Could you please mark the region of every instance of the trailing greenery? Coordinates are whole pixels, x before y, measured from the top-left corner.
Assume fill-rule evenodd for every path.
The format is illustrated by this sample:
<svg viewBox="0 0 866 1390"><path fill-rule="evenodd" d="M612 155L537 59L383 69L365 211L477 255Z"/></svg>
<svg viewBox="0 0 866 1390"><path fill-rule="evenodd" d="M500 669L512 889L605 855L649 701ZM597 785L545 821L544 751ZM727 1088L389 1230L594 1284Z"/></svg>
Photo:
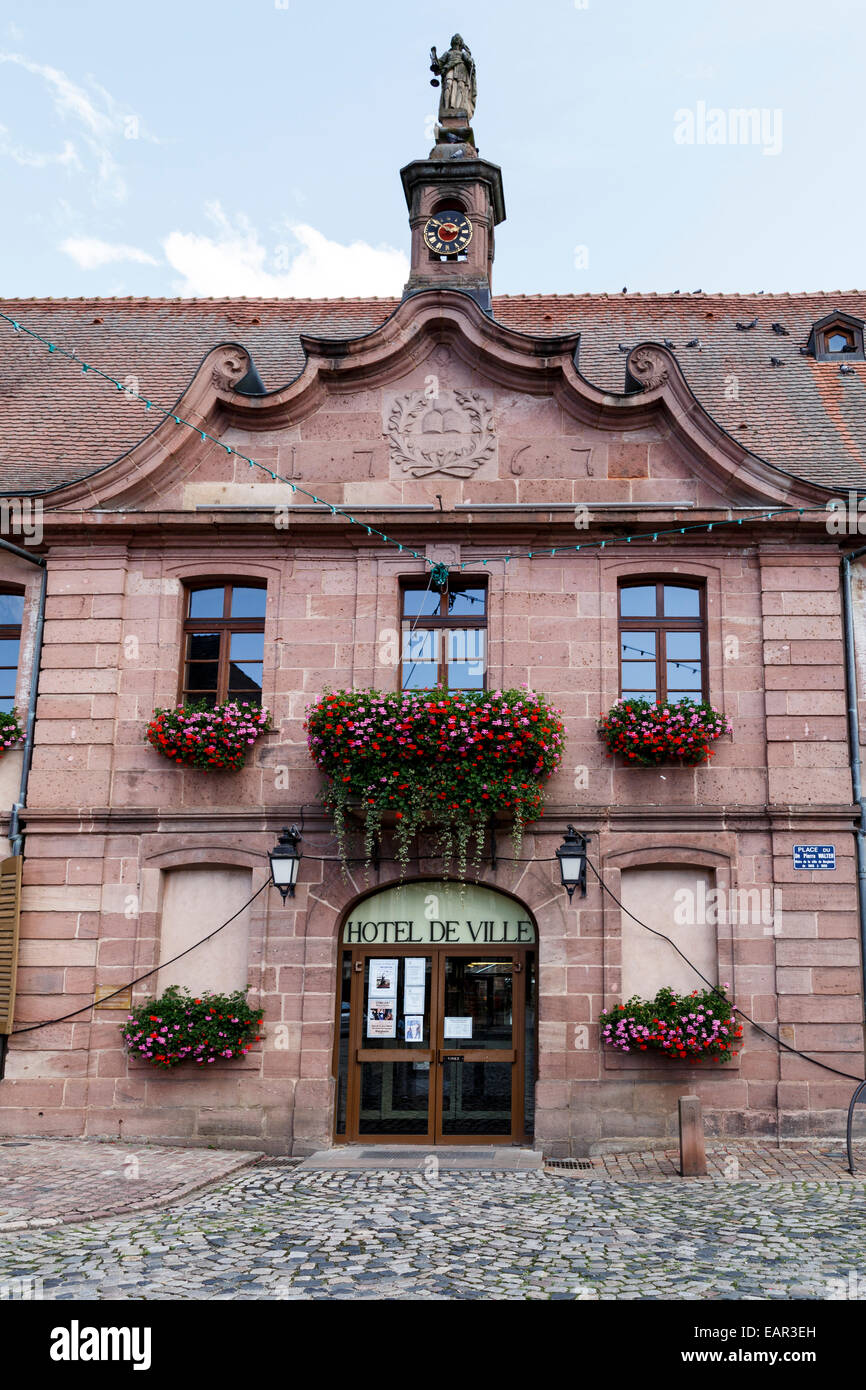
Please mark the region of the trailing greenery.
<svg viewBox="0 0 866 1390"><path fill-rule="evenodd" d="M624 1052L653 1050L674 1061L693 1060L707 1055L724 1062L737 1055L735 1045L742 1037L742 1026L734 1016L734 1006L724 992L729 986L725 985L718 990L708 989L681 996L668 987L660 989L653 1000L644 1000L635 996L600 1013L601 1040L606 1045Z"/></svg>
<svg viewBox="0 0 866 1390"><path fill-rule="evenodd" d="M241 990L228 995L205 992L199 997L193 997L187 989L170 985L159 998L152 998L135 1007L120 1026L123 1040L129 1055L151 1063L160 1070L188 1062L204 1065L221 1059L245 1056L253 1042L260 1040L259 1030L263 1016L261 1009L253 1009L246 1003L246 990Z"/></svg>
<svg viewBox="0 0 866 1390"><path fill-rule="evenodd" d="M365 819L365 849L369 863L386 817L393 816L395 855L404 872L416 831L431 828L447 870L456 859L458 877L464 878L471 844L474 840L473 868L480 866L485 833L493 814L505 812L511 817L515 856L519 851L525 824L543 814L543 785L561 761L564 731L560 715L541 695L525 690L451 692L440 688L391 693L368 690L328 691L306 711L310 755L330 780L323 799L334 818L341 856L346 864L346 815L355 804Z"/></svg>
<svg viewBox="0 0 866 1390"><path fill-rule="evenodd" d="M146 733L147 741L164 756L177 763L205 770L237 770L243 767L248 750L261 734L272 729L269 711L244 701L209 707L203 702L192 702L175 709L155 709Z"/></svg>
<svg viewBox="0 0 866 1390"><path fill-rule="evenodd" d="M684 765L697 765L710 759L715 751L709 746L724 734L732 732L732 727L726 717L707 702L694 703L690 702L657 703L642 699L618 700L608 713L600 716L599 731L609 750L609 756L618 753L641 766L654 766L665 763L678 762Z"/></svg>

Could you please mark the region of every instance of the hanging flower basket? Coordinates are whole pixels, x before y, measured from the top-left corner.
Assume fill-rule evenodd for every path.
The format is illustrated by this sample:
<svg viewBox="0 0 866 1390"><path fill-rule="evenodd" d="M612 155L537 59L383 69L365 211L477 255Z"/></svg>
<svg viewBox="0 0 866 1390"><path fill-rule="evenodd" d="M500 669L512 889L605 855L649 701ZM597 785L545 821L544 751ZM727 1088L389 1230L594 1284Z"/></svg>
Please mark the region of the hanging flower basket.
<svg viewBox="0 0 866 1390"><path fill-rule="evenodd" d="M9 712L0 711L0 758L8 750L17 746L25 739L25 733L18 718L17 711L13 709Z"/></svg>
<svg viewBox="0 0 866 1390"><path fill-rule="evenodd" d="M611 756L615 753L640 766L655 766L667 763L694 766L708 761L716 751L710 746L724 734L732 732L732 726L725 716L708 703L677 702L659 704L642 699L618 700L606 715L601 715L598 728Z"/></svg>
<svg viewBox="0 0 866 1390"><path fill-rule="evenodd" d="M191 703L176 709L156 709L147 729L147 741L159 752L173 762L207 771L220 770L237 770L243 767L249 749L261 735L272 728L269 711L244 701L209 707L201 703Z"/></svg>
<svg viewBox="0 0 866 1390"><path fill-rule="evenodd" d="M259 1031L263 1015L261 1009L251 1009L246 1002L246 992L242 990L227 996L206 992L195 998L187 991L170 985L158 999L151 999L134 1008L121 1027L122 1039L129 1055L163 1070L188 1062L202 1065L243 1056L260 1037Z"/></svg>
<svg viewBox="0 0 866 1390"><path fill-rule="evenodd" d="M564 730L560 716L541 696L527 690L449 692L439 688L398 693L382 693L375 690L326 692L307 712L308 746L314 762L331 780L322 800L332 814L345 867L346 809L355 805L365 818L365 850L369 862L385 817L393 818L395 854L403 872L407 866L413 836L424 827L437 834L437 849L448 865L456 856L458 878L465 875L470 838L475 841L474 867L479 866L486 828L495 813L508 814L517 855L526 822L542 815L543 785L561 761Z"/></svg>
<svg viewBox="0 0 866 1390"><path fill-rule="evenodd" d="M726 1062L736 1055L742 1035L742 1026L734 1016L734 1005L725 995L725 984L718 991L710 989L680 996L669 987L661 988L653 1000L642 1000L637 996L600 1013L601 1039L604 1045L625 1053L655 1051L671 1061L694 1061L707 1057Z"/></svg>

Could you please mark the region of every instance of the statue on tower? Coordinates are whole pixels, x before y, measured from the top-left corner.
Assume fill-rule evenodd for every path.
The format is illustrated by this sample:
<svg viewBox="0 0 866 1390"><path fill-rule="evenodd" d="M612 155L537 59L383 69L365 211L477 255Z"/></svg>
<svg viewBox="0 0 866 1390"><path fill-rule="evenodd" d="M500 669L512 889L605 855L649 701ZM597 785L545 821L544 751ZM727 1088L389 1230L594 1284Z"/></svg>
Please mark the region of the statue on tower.
<svg viewBox="0 0 866 1390"><path fill-rule="evenodd" d="M443 125L461 118L464 125L468 125L474 114L477 95L476 68L470 51L459 34L452 36L450 49L440 58L435 47L431 48L431 71L435 75L430 85L439 86L441 81L441 93L439 107L439 122Z"/></svg>

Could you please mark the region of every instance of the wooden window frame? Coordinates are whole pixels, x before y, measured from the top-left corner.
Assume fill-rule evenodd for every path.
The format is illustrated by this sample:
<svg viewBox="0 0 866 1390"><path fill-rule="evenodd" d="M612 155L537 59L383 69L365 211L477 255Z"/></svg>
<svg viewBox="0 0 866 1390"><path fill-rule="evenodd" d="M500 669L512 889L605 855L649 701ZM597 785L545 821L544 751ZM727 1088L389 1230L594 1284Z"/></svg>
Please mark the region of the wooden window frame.
<svg viewBox="0 0 866 1390"><path fill-rule="evenodd" d="M822 335L823 341L823 351L829 356L847 357L853 355L858 349L857 335L853 329L841 326L835 326L824 331ZM830 340L837 335L844 338L851 346L841 349L832 347Z"/></svg>
<svg viewBox="0 0 866 1390"><path fill-rule="evenodd" d="M412 578L400 579L400 614L399 627L400 657L398 675L398 689L403 693L403 657L404 635L407 631L420 630L444 630L482 629L489 634L489 588L484 577L458 579L439 594L440 610L437 615L422 617L404 614L404 595L409 591L426 592L428 587L423 580ZM447 607L448 593L481 588L485 594L484 614L481 618L473 619L469 615L453 617L448 614ZM450 689L447 678L448 666L447 643L443 641L440 645L437 685ZM485 640L483 681L482 686L470 688L487 691L489 637ZM429 688L412 686L410 690Z"/></svg>
<svg viewBox="0 0 866 1390"><path fill-rule="evenodd" d="M236 588L248 588L264 591L267 604L267 584L262 580L241 578L226 579L217 577L184 584L184 599L185 615L183 620L177 702L179 706L187 702L198 702L211 692L190 690L185 687L185 675L188 662L187 653L189 634L215 632L220 638L215 704L220 705L229 700L228 688L231 636L235 633L264 633L266 618L234 618L230 616L232 591ZM188 613L194 592L216 588L223 588L223 616L219 618L191 618Z"/></svg>
<svg viewBox="0 0 866 1390"><path fill-rule="evenodd" d="M21 650L21 642L23 630L23 604L22 607L22 621L18 624L0 624L0 640L17 640L19 645L18 658L15 667L0 665L0 670L15 670L15 688L11 697L13 709L14 708L20 670ZM9 584L2 584L0 588L0 596L14 596L26 600L25 589ZM5 699L10 697L0 697Z"/></svg>
<svg viewBox="0 0 866 1390"><path fill-rule="evenodd" d="M623 674L622 631L654 632L655 636L656 703L667 703L667 667L666 632L699 631L701 638L701 700L709 701L707 598L705 581L672 575L648 575L620 581L617 591L618 619L618 655L619 697L623 699ZM664 587L686 588L697 591L699 596L699 613L698 617L664 618ZM656 590L656 615L652 617L627 617L622 614L622 594L629 589L653 586Z"/></svg>

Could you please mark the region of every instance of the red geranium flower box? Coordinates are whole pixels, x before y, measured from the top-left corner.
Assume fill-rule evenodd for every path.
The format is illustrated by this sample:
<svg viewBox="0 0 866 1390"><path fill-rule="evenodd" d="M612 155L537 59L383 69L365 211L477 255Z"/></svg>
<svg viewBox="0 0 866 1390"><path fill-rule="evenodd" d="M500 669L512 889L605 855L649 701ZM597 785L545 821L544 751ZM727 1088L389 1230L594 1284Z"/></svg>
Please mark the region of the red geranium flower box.
<svg viewBox="0 0 866 1390"><path fill-rule="evenodd" d="M692 766L708 761L716 751L710 746L724 734L732 732L732 727L726 717L707 702L693 703L689 701L661 703L651 702L644 699L620 699L606 715L600 716L599 731L609 750L608 756L619 753L625 760L639 766L654 766L669 763Z"/></svg>
<svg viewBox="0 0 866 1390"><path fill-rule="evenodd" d="M308 745L312 758L331 781L322 798L332 812L344 859L346 808L358 806L365 819L365 847L369 858L385 817L394 821L395 854L402 867L407 864L413 835L428 826L438 835L441 855L448 861L456 851L459 876L464 874L468 839L475 838L478 863L486 827L497 812L510 818L516 853L525 823L542 815L543 785L561 761L564 730L560 715L542 696L529 690L457 691L433 688L391 693L368 690L327 691L307 712Z"/></svg>
<svg viewBox="0 0 866 1390"><path fill-rule="evenodd" d="M214 770L237 770L243 767L247 754L261 734L271 729L270 712L244 701L209 707L201 703L191 703L176 709L156 709L147 729L146 739L156 750L175 763L198 768L206 772Z"/></svg>

